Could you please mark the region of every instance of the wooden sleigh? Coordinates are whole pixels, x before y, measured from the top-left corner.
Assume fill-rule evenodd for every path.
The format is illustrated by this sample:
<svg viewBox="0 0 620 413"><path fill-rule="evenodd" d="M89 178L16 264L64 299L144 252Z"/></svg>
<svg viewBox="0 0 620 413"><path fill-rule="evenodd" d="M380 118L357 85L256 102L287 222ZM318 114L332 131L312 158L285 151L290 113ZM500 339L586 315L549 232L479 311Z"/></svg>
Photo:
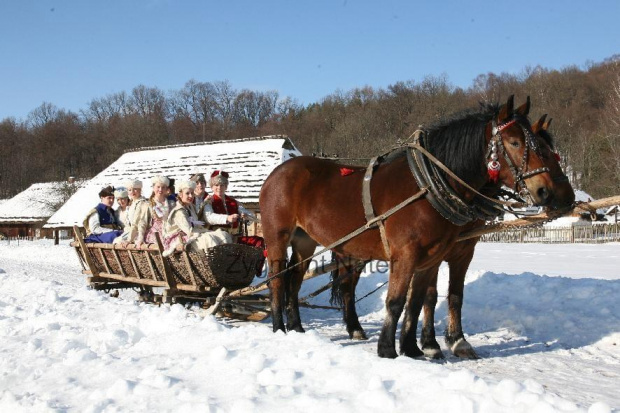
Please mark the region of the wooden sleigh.
<svg viewBox="0 0 620 413"><path fill-rule="evenodd" d="M98 243L85 243L81 229L74 225L75 240L70 245L75 248L83 268L83 273L89 275L87 280L91 288L106 291L129 288L139 289L141 300L163 303L177 303L200 302L212 313L218 311L222 314L242 319L261 320L269 315L268 309L269 301L267 295L259 294L250 285L259 273L263 260L263 250L243 244L225 244L211 248L204 252L187 251L180 246L175 252L166 257L162 255L164 248L158 235L156 244L147 244L137 248L132 243L125 247L118 245Z"/></svg>
<svg viewBox="0 0 620 413"><path fill-rule="evenodd" d="M70 244L76 251L90 287L97 290L139 289L141 300L158 303L184 303L201 302L210 314L218 313L224 316L253 321L260 321L270 315L270 303L268 295L260 294L269 288L264 281L256 287L251 285L261 268L264 250L243 244L225 244L211 248L205 253L188 251L180 247L171 255L164 257L162 240L157 235L157 243L143 245L138 249L132 243L125 247L118 245L99 243L85 243L81 228L73 226L75 241ZM305 280L330 272L344 265L343 263L331 262L309 270L304 276ZM329 283L306 298L310 298L332 287ZM299 305L316 308L323 308L308 304L303 298Z"/></svg>

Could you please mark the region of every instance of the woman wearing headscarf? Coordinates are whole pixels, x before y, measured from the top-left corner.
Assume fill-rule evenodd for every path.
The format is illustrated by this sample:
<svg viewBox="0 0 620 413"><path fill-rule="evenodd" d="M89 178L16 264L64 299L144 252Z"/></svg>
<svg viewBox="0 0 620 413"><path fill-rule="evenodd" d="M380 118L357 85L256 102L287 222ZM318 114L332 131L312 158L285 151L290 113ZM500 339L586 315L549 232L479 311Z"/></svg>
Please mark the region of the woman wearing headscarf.
<svg viewBox="0 0 620 413"><path fill-rule="evenodd" d="M127 189L124 187L119 187L115 189L114 194L116 201L118 204L118 208L114 210L116 220L119 226L124 230L124 228L130 225L128 220L128 216L129 206L130 202Z"/></svg>
<svg viewBox="0 0 620 413"><path fill-rule="evenodd" d="M128 244L136 241L138 233L138 221L142 213L145 214L148 207L148 200L142 196L142 181L138 180L130 180L125 183L130 200L130 204L127 210L127 220L125 223L123 234L115 239L114 242L116 244L120 243L125 248Z"/></svg>
<svg viewBox="0 0 620 413"><path fill-rule="evenodd" d="M163 240L163 229L164 223L175 204L174 202L167 199L169 182L168 178L161 176L155 176L152 180L152 193L145 206L141 207L137 217L135 218L137 230L137 234L135 242L136 247L140 247L144 242L149 243L156 243L156 235L158 232Z"/></svg>
<svg viewBox="0 0 620 413"><path fill-rule="evenodd" d="M194 251L206 250L208 248L218 245L232 242L232 238L228 233L221 231L210 231L204 228L204 222L199 220L195 209L194 198L195 182L188 180L178 184L177 204L170 212L164 226L164 256L171 254L178 245L187 245Z"/></svg>

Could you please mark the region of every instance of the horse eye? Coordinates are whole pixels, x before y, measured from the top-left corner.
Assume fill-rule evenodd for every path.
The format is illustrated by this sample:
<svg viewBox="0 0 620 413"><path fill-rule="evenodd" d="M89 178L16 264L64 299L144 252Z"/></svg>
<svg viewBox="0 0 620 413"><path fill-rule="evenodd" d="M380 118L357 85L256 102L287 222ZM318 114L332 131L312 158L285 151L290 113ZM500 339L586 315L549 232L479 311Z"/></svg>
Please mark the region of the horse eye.
<svg viewBox="0 0 620 413"><path fill-rule="evenodd" d="M520 142L515 140L516 141L512 141L511 140L510 145L516 148L519 148L520 146Z"/></svg>

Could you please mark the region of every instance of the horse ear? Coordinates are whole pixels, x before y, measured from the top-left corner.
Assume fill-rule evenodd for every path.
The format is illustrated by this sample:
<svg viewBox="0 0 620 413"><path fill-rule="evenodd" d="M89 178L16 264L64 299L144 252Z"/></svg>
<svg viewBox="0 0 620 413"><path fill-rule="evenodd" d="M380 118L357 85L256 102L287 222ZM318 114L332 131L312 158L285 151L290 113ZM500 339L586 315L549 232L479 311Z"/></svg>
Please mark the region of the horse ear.
<svg viewBox="0 0 620 413"><path fill-rule="evenodd" d="M504 123L502 122L513 114L514 106L514 95L511 95L508 99L506 104L501 107L499 111L497 119L497 123Z"/></svg>
<svg viewBox="0 0 620 413"><path fill-rule="evenodd" d="M531 126L533 132L535 133L539 131L540 130L545 130L545 120L547 116L547 114L543 114L540 119L533 124Z"/></svg>
<svg viewBox="0 0 620 413"><path fill-rule="evenodd" d="M530 98L528 95L526 101L524 104L517 108L516 113L524 117L527 117L528 114L530 109Z"/></svg>
<svg viewBox="0 0 620 413"><path fill-rule="evenodd" d="M550 118L543 126L543 130L548 130L552 121L552 118Z"/></svg>

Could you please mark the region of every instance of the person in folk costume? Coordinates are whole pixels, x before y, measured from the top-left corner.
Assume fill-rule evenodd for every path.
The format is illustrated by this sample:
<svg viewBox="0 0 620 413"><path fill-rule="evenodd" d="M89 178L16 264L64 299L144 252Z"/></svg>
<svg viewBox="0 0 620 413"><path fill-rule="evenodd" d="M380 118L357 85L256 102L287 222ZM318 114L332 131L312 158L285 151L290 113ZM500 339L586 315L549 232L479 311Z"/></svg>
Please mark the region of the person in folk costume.
<svg viewBox="0 0 620 413"><path fill-rule="evenodd" d="M226 195L226 191L229 183L228 179L230 175L226 172L217 170L212 173L209 184L214 194L209 197L208 204L205 206L203 215L206 221L214 228L220 228L232 234L237 234L239 231L240 218L247 219L255 222L256 218L252 212L246 209L241 205L232 197Z"/></svg>
<svg viewBox="0 0 620 413"><path fill-rule="evenodd" d="M211 228L220 228L228 232L234 236L240 234L240 220L243 219L253 222L258 220L256 216L242 205L235 198L226 195L229 182L228 180L229 176L228 172L216 170L212 174L210 180L210 185L213 192L205 206L203 216L206 222L211 225ZM264 242L263 238L256 236L241 236L236 239L236 242L262 248L264 248Z"/></svg>
<svg viewBox="0 0 620 413"><path fill-rule="evenodd" d="M127 189L124 187L118 187L114 192L115 198L118 204L118 208L114 210L116 220L122 229L129 225L128 218L129 204L130 202Z"/></svg>
<svg viewBox="0 0 620 413"><path fill-rule="evenodd" d="M112 206L114 202L114 187L108 186L99 191L100 203L88 213L83 223L87 236L84 241L90 243L112 243L113 240L122 233L119 225L116 219Z"/></svg>
<svg viewBox="0 0 620 413"><path fill-rule="evenodd" d="M164 246L165 250L163 255L167 256L174 252L178 245L186 245L195 251L203 251L214 246L232 242L232 237L227 232L221 231L210 231L204 228L204 222L199 220L195 209L194 198L195 182L188 180L178 184L177 204L170 212L164 226Z"/></svg>
<svg viewBox="0 0 620 413"><path fill-rule="evenodd" d="M156 243L156 232L163 238L163 227L164 223L175 204L174 202L167 199L167 194L169 183L168 177L160 176L156 176L152 179L153 187L153 191L148 201L148 208L141 208L141 212L137 220L137 225L138 231L135 245L139 248L144 242L149 243Z"/></svg>
<svg viewBox="0 0 620 413"><path fill-rule="evenodd" d="M142 196L142 181L138 180L130 180L125 183L130 200L130 204L127 213L127 220L125 223L124 231L122 235L114 239L114 244L121 244L124 248L130 243L136 241L138 233L138 221L141 215L147 213L148 205L148 200Z"/></svg>
<svg viewBox="0 0 620 413"><path fill-rule="evenodd" d="M194 203L195 209L199 217L203 215L202 213L204 208L205 202L208 202L208 197L206 191L206 180L203 173L198 173L191 176L190 180L196 183L196 187L194 191Z"/></svg>

